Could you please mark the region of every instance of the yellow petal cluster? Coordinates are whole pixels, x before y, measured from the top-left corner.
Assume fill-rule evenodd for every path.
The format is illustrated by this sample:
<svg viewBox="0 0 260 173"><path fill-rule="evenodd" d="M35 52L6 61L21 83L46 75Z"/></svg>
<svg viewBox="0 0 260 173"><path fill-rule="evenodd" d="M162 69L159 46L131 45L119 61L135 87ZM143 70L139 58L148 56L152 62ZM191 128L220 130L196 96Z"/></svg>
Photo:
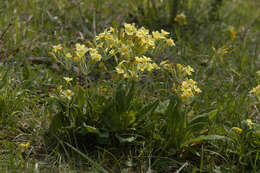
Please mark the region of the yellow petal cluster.
<svg viewBox="0 0 260 173"><path fill-rule="evenodd" d="M28 142L25 144L23 143L19 145L21 150L21 152L23 152L30 147L30 142Z"/></svg>
<svg viewBox="0 0 260 173"><path fill-rule="evenodd" d="M252 94L257 97L260 97L260 84L259 84L248 93Z"/></svg>
<svg viewBox="0 0 260 173"><path fill-rule="evenodd" d="M240 128L238 127L232 127L232 131L233 130L238 133L240 134L244 131Z"/></svg>
<svg viewBox="0 0 260 173"><path fill-rule="evenodd" d="M59 45L55 45L51 48L53 48L53 52L55 52L55 53L61 50L62 50L62 48L61 44L57 44Z"/></svg>
<svg viewBox="0 0 260 173"><path fill-rule="evenodd" d="M186 15L183 13L181 13L177 15L174 19L175 22L180 24L181 25L186 25L187 23L186 19Z"/></svg>
<svg viewBox="0 0 260 173"><path fill-rule="evenodd" d="M61 91L61 97L66 98L69 100L71 100L71 99L74 94L71 90L68 89L64 91Z"/></svg>
<svg viewBox="0 0 260 173"><path fill-rule="evenodd" d="M177 67L179 74L183 76L184 77L192 75L192 74L194 71L194 69L190 66L189 65L185 66L181 64L177 64Z"/></svg>
<svg viewBox="0 0 260 173"><path fill-rule="evenodd" d="M90 56L92 60L97 62L101 60L102 56L98 53L97 49L91 48L89 48L89 50Z"/></svg>
<svg viewBox="0 0 260 173"><path fill-rule="evenodd" d="M62 78L68 83L74 79L72 78L66 77Z"/></svg>
<svg viewBox="0 0 260 173"><path fill-rule="evenodd" d="M201 91L197 86L197 82L196 82L191 79L188 79L184 80L181 84L181 89L180 87L181 93L181 97L183 101L188 101L200 93L201 93Z"/></svg>
<svg viewBox="0 0 260 173"><path fill-rule="evenodd" d="M228 31L229 29L229 34L230 38L232 41L236 39L237 32L236 31L234 27L233 26L229 26Z"/></svg>

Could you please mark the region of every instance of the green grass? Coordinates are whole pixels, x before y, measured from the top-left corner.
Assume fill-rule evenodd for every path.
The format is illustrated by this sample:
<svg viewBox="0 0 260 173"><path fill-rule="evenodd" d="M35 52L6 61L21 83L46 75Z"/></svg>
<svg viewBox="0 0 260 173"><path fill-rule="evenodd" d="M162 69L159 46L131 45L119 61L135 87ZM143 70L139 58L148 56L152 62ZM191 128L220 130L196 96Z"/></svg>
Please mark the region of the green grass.
<svg viewBox="0 0 260 173"><path fill-rule="evenodd" d="M256 0L237 0L223 1L217 12L214 20L210 17L214 0L180 1L178 10L169 8L169 1L154 1L116 0L111 1L99 0L82 1L58 0L2 0L0 4L0 151L0 172L64 172L68 173L81 172L174 172L181 168L183 172L260 172L260 157L259 159L260 145L259 101L248 92L259 83L256 72L260 65L260 3ZM158 61L167 59L174 64L179 63L192 66L195 71L192 76L202 91L193 102L185 106L177 98L170 89L176 78L161 78L159 73L152 76L145 76L144 80L133 85L123 81L118 84L115 79L110 78L115 61L109 60L106 73L100 65L87 77L78 72L67 70L54 61L50 53L53 45L61 44L71 51L76 43L84 43L93 41L94 37L111 26L121 28L125 22L135 22L138 27L145 26L151 30L162 29L169 31L177 46L167 49L163 53L151 55ZM72 90L75 94L71 103L59 98L55 100L50 97L59 85ZM175 10L179 13L184 12L187 17L187 25L176 24L171 17L171 10ZM230 39L229 26L234 27L237 33L235 41ZM251 119L255 124L254 129L249 129L246 119ZM72 84L66 84L63 76L73 77ZM30 142L30 147L21 152L21 145ZM244 131L240 134L235 132L232 127L240 127ZM229 52L223 53L227 47Z"/></svg>

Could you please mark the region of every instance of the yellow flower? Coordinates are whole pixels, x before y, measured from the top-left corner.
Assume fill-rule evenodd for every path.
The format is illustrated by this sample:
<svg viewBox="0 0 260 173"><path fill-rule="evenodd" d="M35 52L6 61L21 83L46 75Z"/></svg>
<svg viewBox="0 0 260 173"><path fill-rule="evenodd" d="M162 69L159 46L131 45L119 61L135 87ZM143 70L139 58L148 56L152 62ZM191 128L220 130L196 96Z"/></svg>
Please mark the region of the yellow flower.
<svg viewBox="0 0 260 173"><path fill-rule="evenodd" d="M72 78L66 77L62 78L68 83L74 79Z"/></svg>
<svg viewBox="0 0 260 173"><path fill-rule="evenodd" d="M151 58L144 56L143 57L143 61L144 63L149 62L153 61L151 59Z"/></svg>
<svg viewBox="0 0 260 173"><path fill-rule="evenodd" d="M135 24L124 24L125 29L125 33L128 35L134 35L135 34L137 29L136 28L134 25Z"/></svg>
<svg viewBox="0 0 260 173"><path fill-rule="evenodd" d="M76 55L80 58L79 59L85 55L85 54L88 50L89 49L85 47L87 46L78 43L74 46L76 46L76 52L75 50Z"/></svg>
<svg viewBox="0 0 260 173"><path fill-rule="evenodd" d="M260 83L259 85L252 89L249 93L255 95L256 96L260 96Z"/></svg>
<svg viewBox="0 0 260 173"><path fill-rule="evenodd" d="M116 70L117 74L122 74L126 72L120 67L116 67Z"/></svg>
<svg viewBox="0 0 260 173"><path fill-rule="evenodd" d="M251 128L254 124L251 119L247 119L247 123L250 128Z"/></svg>
<svg viewBox="0 0 260 173"><path fill-rule="evenodd" d="M236 32L234 27L233 26L229 26L228 31L229 29L230 38L232 41L236 39L236 36L237 32Z"/></svg>
<svg viewBox="0 0 260 173"><path fill-rule="evenodd" d="M244 131L240 128L238 127L232 127L232 131L233 130L238 133L240 134Z"/></svg>
<svg viewBox="0 0 260 173"><path fill-rule="evenodd" d="M202 92L203 91L199 90L201 89L196 86L194 86L194 89L193 87L195 94L198 94Z"/></svg>
<svg viewBox="0 0 260 173"><path fill-rule="evenodd" d="M61 88L62 90L62 87L64 86L60 85L56 88L60 90Z"/></svg>
<svg viewBox="0 0 260 173"><path fill-rule="evenodd" d="M138 63L142 63L143 61L143 59L138 57L135 57L135 62Z"/></svg>
<svg viewBox="0 0 260 173"><path fill-rule="evenodd" d="M174 21L182 25L186 25L187 23L186 19L186 15L183 13L181 13L177 15L174 19Z"/></svg>
<svg viewBox="0 0 260 173"><path fill-rule="evenodd" d="M123 76L125 79L129 78L129 75L128 74L124 74Z"/></svg>
<svg viewBox="0 0 260 173"><path fill-rule="evenodd" d="M154 67L151 63L148 63L146 69L148 69L146 70L150 72L151 71L155 68Z"/></svg>
<svg viewBox="0 0 260 173"><path fill-rule="evenodd" d="M53 51L56 53L58 51L62 49L62 48L61 44L57 44L59 45L54 45L53 47Z"/></svg>
<svg viewBox="0 0 260 173"><path fill-rule="evenodd" d="M27 144L20 144L21 152L24 152L26 150L24 149L28 149L30 146L30 142L25 143Z"/></svg>
<svg viewBox="0 0 260 173"><path fill-rule="evenodd" d="M160 66L164 66L163 65L168 63L168 60L163 60L165 61L161 61Z"/></svg>
<svg viewBox="0 0 260 173"><path fill-rule="evenodd" d="M167 45L170 46L175 46L175 44L173 40L171 39L167 39L166 42Z"/></svg>
<svg viewBox="0 0 260 173"><path fill-rule="evenodd" d="M169 32L165 31L162 29L161 28L161 32L162 36L166 37L167 36L170 34Z"/></svg>
<svg viewBox="0 0 260 173"><path fill-rule="evenodd" d="M71 98L74 94L71 90L67 89L68 90L62 91L62 95L60 96L67 98L69 100L71 100Z"/></svg>
<svg viewBox="0 0 260 173"><path fill-rule="evenodd" d="M156 40L160 40L165 38L165 36L161 33L157 31L153 32L152 31L153 38Z"/></svg>
<svg viewBox="0 0 260 173"><path fill-rule="evenodd" d="M91 54L91 56L92 60L96 61L100 61L102 57L101 56L101 55L97 53L95 53Z"/></svg>
<svg viewBox="0 0 260 173"><path fill-rule="evenodd" d="M73 57L72 56L71 53L68 53L64 56L69 59Z"/></svg>
<svg viewBox="0 0 260 173"><path fill-rule="evenodd" d="M81 57L79 56L75 56L74 59L74 61L80 61L81 59Z"/></svg>
<svg viewBox="0 0 260 173"><path fill-rule="evenodd" d="M113 32L111 33L115 32L115 29L112 27L111 26L108 32Z"/></svg>
<svg viewBox="0 0 260 173"><path fill-rule="evenodd" d="M124 54L128 52L127 47L122 47L121 50L122 53Z"/></svg>

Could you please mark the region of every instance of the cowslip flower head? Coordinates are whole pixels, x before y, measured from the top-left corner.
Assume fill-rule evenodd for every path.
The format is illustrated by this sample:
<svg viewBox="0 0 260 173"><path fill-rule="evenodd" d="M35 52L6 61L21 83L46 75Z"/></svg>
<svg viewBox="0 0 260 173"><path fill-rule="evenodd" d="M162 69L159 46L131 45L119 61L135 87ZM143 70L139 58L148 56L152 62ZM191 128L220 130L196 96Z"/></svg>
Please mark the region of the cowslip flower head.
<svg viewBox="0 0 260 173"><path fill-rule="evenodd" d="M72 78L66 77L62 78L68 83L72 81L74 79Z"/></svg>
<svg viewBox="0 0 260 173"><path fill-rule="evenodd" d="M21 149L21 152L26 152L24 151L30 147L30 142L25 143L27 144L21 144L19 145Z"/></svg>
<svg viewBox="0 0 260 173"><path fill-rule="evenodd" d="M232 127L232 131L233 130L238 133L240 134L244 131L240 128L238 127Z"/></svg>
<svg viewBox="0 0 260 173"><path fill-rule="evenodd" d="M61 44L57 44L59 45L54 45L53 48L53 50L55 53L61 50L62 50L62 48Z"/></svg>
<svg viewBox="0 0 260 173"><path fill-rule="evenodd" d="M74 94L71 90L67 89L68 90L62 91L61 97L67 98L68 100L72 100L71 99Z"/></svg>

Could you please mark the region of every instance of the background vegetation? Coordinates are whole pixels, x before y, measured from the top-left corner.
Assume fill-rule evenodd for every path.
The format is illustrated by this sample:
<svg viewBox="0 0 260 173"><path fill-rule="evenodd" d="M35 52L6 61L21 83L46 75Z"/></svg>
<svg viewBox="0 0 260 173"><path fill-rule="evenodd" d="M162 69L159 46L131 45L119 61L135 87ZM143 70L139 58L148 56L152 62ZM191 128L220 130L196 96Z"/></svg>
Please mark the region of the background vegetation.
<svg viewBox="0 0 260 173"><path fill-rule="evenodd" d="M260 4L258 0L109 0L1 0L0 5L0 151L0 172L150 172L260 172L260 158L259 99L249 92L260 82L258 72L260 60ZM138 83L110 77L115 73L113 60L108 61L108 65L96 64L90 75L86 75L78 65L73 64L71 69L67 69L53 58L53 46L61 44L67 52L74 49L76 42L88 46L95 43L96 36L111 26L119 29L124 27L124 23L134 23L139 28L143 26L151 31L162 29L170 33L170 37L174 40L175 46L150 55L157 63L167 59L169 63L189 65L195 70L192 76L202 92L188 104L184 104L172 89L172 82L178 87L178 80L167 73L161 76L157 71L151 75L145 74ZM72 100L59 97L58 88L61 84L64 90L73 91ZM72 77L73 81L67 82L63 77Z"/></svg>

